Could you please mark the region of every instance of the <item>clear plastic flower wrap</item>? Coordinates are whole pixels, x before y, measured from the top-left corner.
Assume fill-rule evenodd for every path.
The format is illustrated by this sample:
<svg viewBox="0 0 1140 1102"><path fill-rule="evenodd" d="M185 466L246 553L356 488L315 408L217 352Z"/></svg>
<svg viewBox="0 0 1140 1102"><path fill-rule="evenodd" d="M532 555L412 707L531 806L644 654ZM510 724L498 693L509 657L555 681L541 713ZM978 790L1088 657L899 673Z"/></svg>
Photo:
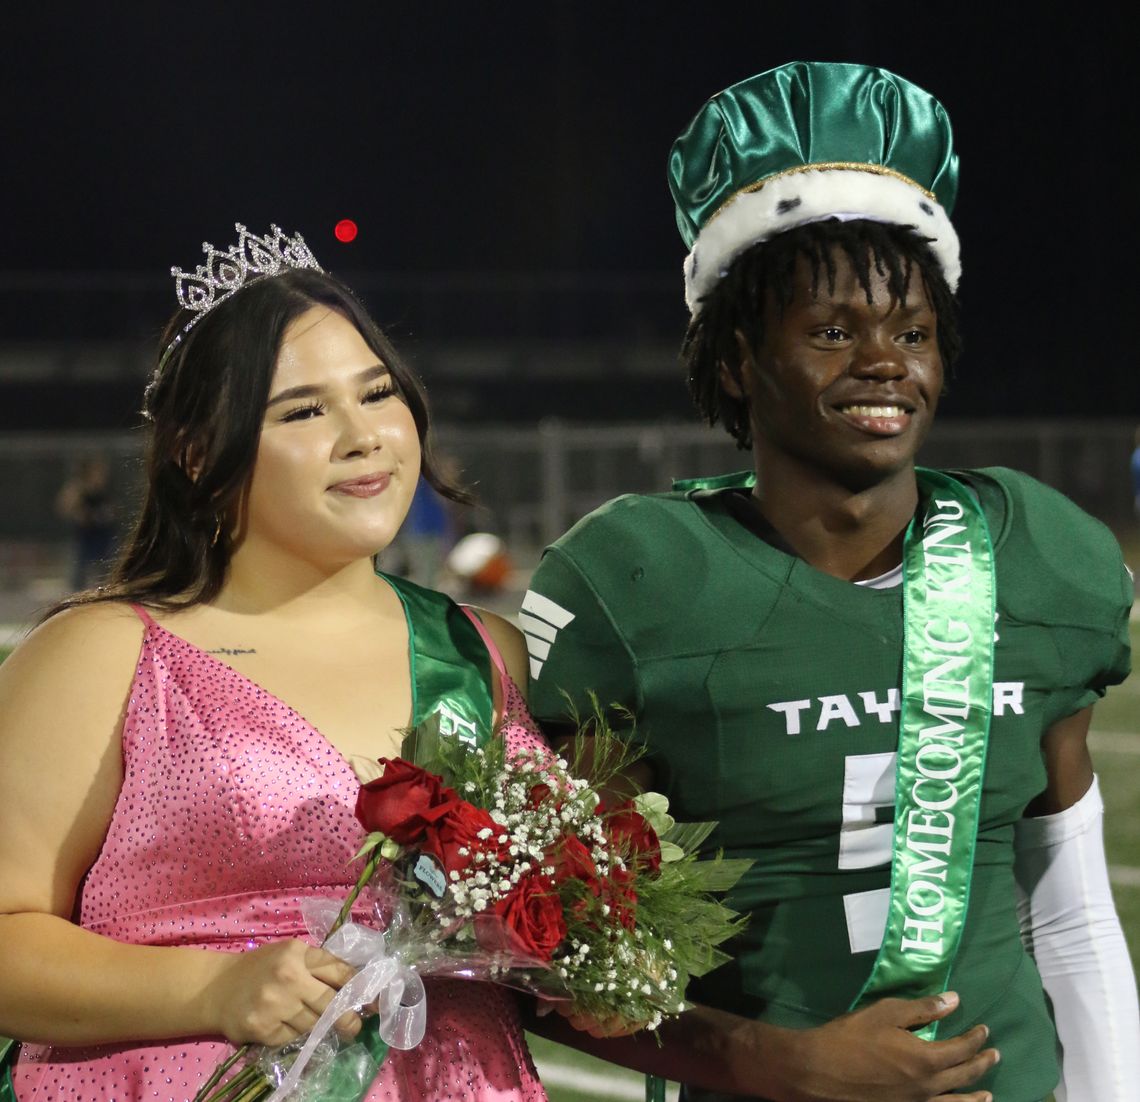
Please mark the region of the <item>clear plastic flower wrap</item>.
<svg viewBox="0 0 1140 1102"><path fill-rule="evenodd" d="M638 755L613 734L598 711L567 759L538 747L508 755L501 738L479 746L442 734L436 721L410 732L400 758L380 760L380 776L360 786L355 814L368 834L358 855L365 869L347 900L311 903L304 916L313 940L358 969L306 1038L280 1049L239 1050L200 1091L195 1102L355 1102L364 1096L390 1049L412 1049L421 1041L431 1008L422 978L440 975L505 984L544 999L563 1001L577 1015L654 1030L664 1018L682 1012L687 981L728 958L715 947L740 929L743 920L712 896L733 886L749 863L696 854L714 824L675 824L664 796L648 792L608 806L601 793ZM361 1036L349 1044L338 1044L332 1024L350 1008L367 1015ZM367 924L349 920L353 905L367 886L373 912ZM227 1080L224 1075L243 1057L246 1065Z"/></svg>

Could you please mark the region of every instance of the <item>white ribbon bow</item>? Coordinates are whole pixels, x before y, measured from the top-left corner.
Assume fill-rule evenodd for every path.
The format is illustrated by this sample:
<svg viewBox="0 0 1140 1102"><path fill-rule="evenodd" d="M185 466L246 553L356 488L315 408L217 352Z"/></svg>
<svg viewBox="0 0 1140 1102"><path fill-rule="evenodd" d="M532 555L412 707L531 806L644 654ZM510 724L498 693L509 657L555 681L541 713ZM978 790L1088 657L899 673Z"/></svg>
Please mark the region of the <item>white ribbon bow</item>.
<svg viewBox="0 0 1140 1102"><path fill-rule="evenodd" d="M360 969L338 992L317 1021L280 1085L268 1102L283 1102L297 1087L306 1066L339 1017L350 1009L358 1011L373 1000L377 1001L379 1020L379 1035L392 1049L407 1050L418 1045L424 1036L426 1025L426 994L422 980L415 969L390 953L385 934L351 922L342 927L322 945L327 952Z"/></svg>

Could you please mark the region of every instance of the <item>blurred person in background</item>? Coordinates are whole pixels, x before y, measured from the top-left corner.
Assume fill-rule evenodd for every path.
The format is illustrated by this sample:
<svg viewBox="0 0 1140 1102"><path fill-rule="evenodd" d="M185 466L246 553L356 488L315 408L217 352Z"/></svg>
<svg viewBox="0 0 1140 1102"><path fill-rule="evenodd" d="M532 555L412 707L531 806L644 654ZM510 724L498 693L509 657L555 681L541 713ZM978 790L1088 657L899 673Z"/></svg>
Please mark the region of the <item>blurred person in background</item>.
<svg viewBox="0 0 1140 1102"><path fill-rule="evenodd" d="M63 485L56 499L56 512L71 524L73 535L73 558L71 588L78 591L95 584L109 568L114 549L116 533L116 517L110 482L110 465L105 455L95 454L81 458L72 476Z"/></svg>
<svg viewBox="0 0 1140 1102"><path fill-rule="evenodd" d="M884 70L855 65L792 63L728 88L703 108L671 150L670 180L689 256L684 268L691 319L682 352L697 409L753 453L751 471L678 484L673 493L623 496L588 516L545 552L519 614L530 647L531 706L553 735L597 693L648 747L641 779L666 795L678 819L719 821L708 846L755 862L727 902L752 917L728 964L703 979L691 996L701 1007L665 1029L661 1052L637 1040L596 1044L595 1052L690 1083L682 1098L705 1101L740 1094L782 1100L947 1098L972 1083L971 1097L1016 1102L1128 1102L1140 1084L1140 1029L1134 976L1109 887L1102 837L1102 805L1087 742L1093 703L1129 673L1128 615L1133 592L1112 533L1056 492L1010 469L934 472L914 465L957 351L958 240L948 217L957 191L957 161L944 108L925 91ZM694 1088L719 1069L715 1091Z"/></svg>
<svg viewBox="0 0 1140 1102"><path fill-rule="evenodd" d="M426 587L439 587L447 553L455 541L455 527L451 504L421 475L406 520L391 550L384 558L385 568ZM441 456L440 468L452 482L457 480L456 464Z"/></svg>

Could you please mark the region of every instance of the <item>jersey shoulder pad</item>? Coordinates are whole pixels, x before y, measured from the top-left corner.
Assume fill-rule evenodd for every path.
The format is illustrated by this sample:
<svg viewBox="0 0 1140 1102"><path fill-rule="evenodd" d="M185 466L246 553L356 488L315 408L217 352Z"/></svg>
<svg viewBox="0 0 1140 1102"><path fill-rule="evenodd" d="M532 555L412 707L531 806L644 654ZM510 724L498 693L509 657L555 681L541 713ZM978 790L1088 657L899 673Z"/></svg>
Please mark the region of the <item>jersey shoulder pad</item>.
<svg viewBox="0 0 1140 1102"><path fill-rule="evenodd" d="M976 489L990 521L997 563L999 603L1017 618L1113 632L1132 601L1131 585L1117 541L1110 530L1061 493L1026 474L1008 468L994 467L960 473Z"/></svg>
<svg viewBox="0 0 1140 1102"><path fill-rule="evenodd" d="M612 500L581 519L552 546L590 577L600 590L605 588L609 576L625 576L640 567L644 572L651 563L659 584L666 584L691 570L694 557L707 542L707 527L698 508L685 493L672 492L652 495L628 494Z"/></svg>
<svg viewBox="0 0 1140 1102"><path fill-rule="evenodd" d="M735 647L753 638L768 609L779 599L784 576L772 577L756 568L754 558L744 550L758 539L736 522L723 523L724 515L715 495L706 499L699 491L627 496L613 500L582 520L550 548L586 580L594 596L620 630L629 648L640 657L659 656L685 649L692 653Z"/></svg>

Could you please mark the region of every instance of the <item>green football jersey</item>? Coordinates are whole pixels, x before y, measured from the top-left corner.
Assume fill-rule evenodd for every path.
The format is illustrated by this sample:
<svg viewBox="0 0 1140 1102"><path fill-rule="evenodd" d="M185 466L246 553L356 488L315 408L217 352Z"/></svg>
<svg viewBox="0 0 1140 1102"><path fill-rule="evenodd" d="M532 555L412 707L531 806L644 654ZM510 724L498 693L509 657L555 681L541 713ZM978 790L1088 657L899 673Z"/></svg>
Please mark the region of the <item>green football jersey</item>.
<svg viewBox="0 0 1140 1102"><path fill-rule="evenodd" d="M531 655L531 708L540 721L565 721L569 701L588 714L590 695L631 712L676 819L720 822L707 846L755 861L728 901L751 918L730 963L704 979L690 993L695 1000L785 1026L813 1026L846 1012L868 976L882 938L887 908L902 656L902 590L863 587L824 574L766 542L740 523L726 488L618 498L585 518L545 552L519 615ZM997 599L993 716L967 924L950 982L963 1003L940 1030L947 1037L985 1020L1004 1058L982 1084L1005 1102L1035 1102L1057 1083L1056 1039L1039 977L1020 940L1013 869L1013 825L1046 783L1040 740L1048 726L1090 704L1128 674L1128 612L1133 591L1112 534L1061 495L1016 471L989 469L955 473L976 491L987 515L995 548Z"/></svg>

